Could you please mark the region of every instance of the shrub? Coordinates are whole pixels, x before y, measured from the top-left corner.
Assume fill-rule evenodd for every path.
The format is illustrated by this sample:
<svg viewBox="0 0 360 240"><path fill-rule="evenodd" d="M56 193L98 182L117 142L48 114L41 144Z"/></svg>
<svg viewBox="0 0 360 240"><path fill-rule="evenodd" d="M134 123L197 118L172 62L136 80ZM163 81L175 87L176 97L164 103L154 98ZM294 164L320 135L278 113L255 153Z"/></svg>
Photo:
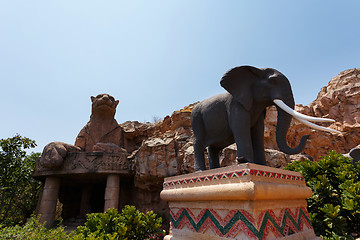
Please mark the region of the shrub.
<svg viewBox="0 0 360 240"><path fill-rule="evenodd" d="M328 156L321 157L321 161L313 162L309 160L301 161L296 161L288 165L285 169L289 170L301 172L306 181L307 186L309 186L313 192L312 198L307 199L309 212L314 229L317 235L320 235L326 239L353 239L360 236L360 163L353 165L351 160L331 150Z"/></svg>
<svg viewBox="0 0 360 240"><path fill-rule="evenodd" d="M104 213L93 213L87 215L87 220L84 226L78 227L76 231L77 235L74 239L105 239L142 240L149 237L153 234L157 233L161 233L160 228L163 220L151 211L145 213L145 214L139 211L133 206L125 206L120 214L116 209L109 209Z"/></svg>
<svg viewBox="0 0 360 240"><path fill-rule="evenodd" d="M66 233L63 227L59 227L52 229L47 229L44 225L39 223L38 219L32 217L22 226L18 225L9 227L0 228L0 239L5 240L9 239L14 240L12 239L31 240L36 240L53 239L62 240L71 239L74 233Z"/></svg>
<svg viewBox="0 0 360 240"><path fill-rule="evenodd" d="M56 228L48 229L42 224L40 224L37 218L32 217L22 226L19 225L7 227L0 226L0 239L9 240L17 239L26 240L50 240L54 239L59 240L71 239L76 240L119 240L117 239L126 240L162 239L165 233L166 232L160 230L162 219L151 211L144 213L139 211L133 206L125 206L125 207L120 214L116 209L109 209L104 213L93 213L87 215L87 220L84 226L79 226L75 232L67 233L61 225Z"/></svg>

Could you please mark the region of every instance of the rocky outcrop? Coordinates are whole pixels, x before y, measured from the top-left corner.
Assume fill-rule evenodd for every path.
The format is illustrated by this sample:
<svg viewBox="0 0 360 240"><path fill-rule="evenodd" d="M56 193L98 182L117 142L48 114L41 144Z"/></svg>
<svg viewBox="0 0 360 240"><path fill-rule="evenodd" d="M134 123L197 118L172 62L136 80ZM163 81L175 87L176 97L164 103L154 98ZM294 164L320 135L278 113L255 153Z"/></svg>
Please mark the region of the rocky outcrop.
<svg viewBox="0 0 360 240"><path fill-rule="evenodd" d="M278 151L275 138L277 112L275 106L267 109L264 138L266 153L267 165L274 167L283 167L289 162L308 158L316 160L325 155L331 150L335 150L341 153L346 153L360 143L360 69L353 69L342 72L337 76L331 79L328 85L322 88L315 101L307 106L296 105L296 110L310 116L334 118L336 123L322 125L341 131L343 135L336 135L311 129L295 120L293 120L287 136L287 141L291 146L295 146L303 135L311 135L302 154L293 155L289 156ZM192 135L190 119L191 110L198 103L196 103L174 112L171 116L167 116L161 121L153 123L126 122L120 125L124 128L125 139L132 139L133 143L128 143L134 150L131 156L134 166L136 186L140 188L150 190L159 184L164 177L193 172L194 156L192 142ZM232 145L223 150L220 158L222 166L226 166L236 164L236 146Z"/></svg>
<svg viewBox="0 0 360 240"><path fill-rule="evenodd" d="M179 111L175 111L171 116L166 116L161 122L141 124L136 122L127 122L122 125L126 139L128 134L134 135L133 142L140 142L136 139L143 139L138 148L134 150L130 157L133 162L133 166L135 173L135 186L141 189L148 190L159 188L158 182L163 180L164 177L187 173L193 171L193 163L194 161L192 145L192 135L190 117L192 108L196 104L192 104ZM152 133L147 136L146 133Z"/></svg>
<svg viewBox="0 0 360 240"><path fill-rule="evenodd" d="M288 134L288 143L295 146L299 141L302 135L311 135L304 150L304 153L314 158L314 160L320 159L320 157L327 154L331 149L341 153L347 153L360 143L360 78L360 69L352 69L340 73L339 75L331 79L327 86L322 88L315 100L307 106L300 105L296 105L296 110L307 115L319 117L328 117L337 121L332 124L323 125L337 130L342 132L342 135L336 135L321 131L313 130L294 120ZM274 133L276 125L276 109L273 107L268 109L265 123L265 148L273 149L277 149Z"/></svg>
<svg viewBox="0 0 360 240"><path fill-rule="evenodd" d="M339 75L331 79L331 80L327 86L322 88L318 95L317 99L308 106L310 112L317 116L323 115L336 120L336 123L329 126L342 132L343 136L332 136L328 142L330 144L326 146L322 143L322 138L313 138L313 144L316 146L320 146L315 150L322 153L325 149L328 150L334 149L341 153L350 152L348 151L360 143L360 73L360 69L352 69L340 73ZM316 156L316 151L308 152L309 155Z"/></svg>

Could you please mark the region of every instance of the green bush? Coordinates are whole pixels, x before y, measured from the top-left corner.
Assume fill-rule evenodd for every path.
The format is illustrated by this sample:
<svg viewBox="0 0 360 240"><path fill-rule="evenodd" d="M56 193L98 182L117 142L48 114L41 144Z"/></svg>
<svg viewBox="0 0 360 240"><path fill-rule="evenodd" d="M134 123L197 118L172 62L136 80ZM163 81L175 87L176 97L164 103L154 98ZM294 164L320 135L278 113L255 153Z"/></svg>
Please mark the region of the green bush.
<svg viewBox="0 0 360 240"><path fill-rule="evenodd" d="M109 209L104 213L93 213L87 215L87 220L84 226L79 226L75 232L67 233L61 225L56 228L48 229L42 224L40 224L37 218L32 217L22 226L18 225L14 226L6 227L0 225L0 239L3 240L14 239L29 240L61 240L65 239L82 240L133 240L156 239L160 239L166 233L160 229L163 220L151 211L144 213L139 211L133 206L125 206L120 214L116 209Z"/></svg>
<svg viewBox="0 0 360 240"><path fill-rule="evenodd" d="M0 225L0 239L5 240L21 239L22 240L51 240L49 239L64 240L71 239L74 234L65 232L63 227L59 227L52 229L47 229L44 225L39 223L38 219L32 217L22 226L18 225L9 227L4 227L3 229Z"/></svg>
<svg viewBox="0 0 360 240"><path fill-rule="evenodd" d="M153 234L157 233L161 233L160 228L163 220L154 213L150 211L145 214L139 211L133 206L125 206L120 214L116 209L109 209L104 213L93 213L87 215L87 220L84 226L77 227L75 239L104 239L108 240L112 239L135 240L142 240L148 238Z"/></svg>
<svg viewBox="0 0 360 240"><path fill-rule="evenodd" d="M7 226L10 226L18 224L24 224L34 211L37 203L41 183L33 179L32 175L34 168L36 159L39 157L40 153L33 153L28 155L25 150L36 146L36 142L28 138L17 135L13 137L5 139L0 139L0 224Z"/></svg>
<svg viewBox="0 0 360 240"><path fill-rule="evenodd" d="M301 172L306 181L307 186L309 186L313 192L313 196L307 199L308 205L308 209L316 235L320 235L326 239L353 239L360 236L360 163L353 165L351 160L338 153L331 151L328 156L321 157L321 161L313 162L309 160L303 161L296 161L288 165L285 169L289 170Z"/></svg>

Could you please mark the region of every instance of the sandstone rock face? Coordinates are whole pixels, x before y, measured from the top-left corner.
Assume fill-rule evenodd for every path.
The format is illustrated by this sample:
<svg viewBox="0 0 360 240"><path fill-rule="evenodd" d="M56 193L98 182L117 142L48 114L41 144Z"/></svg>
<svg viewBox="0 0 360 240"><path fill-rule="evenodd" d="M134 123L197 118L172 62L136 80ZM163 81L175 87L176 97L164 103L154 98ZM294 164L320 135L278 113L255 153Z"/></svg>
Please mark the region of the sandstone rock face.
<svg viewBox="0 0 360 240"><path fill-rule="evenodd" d="M360 69L352 69L340 73L339 75L331 79L328 86L322 88L316 100L309 105L309 111L315 115L313 116L327 116L336 120L336 123L329 126L342 132L343 136L339 137L333 136L327 141L328 145L321 144L324 137L318 139L314 137L312 145L317 146L323 146L327 150L334 149L342 153L345 153L356 146L360 143ZM315 150L307 153L312 156L316 156ZM318 152L321 152L322 148L317 148Z"/></svg>
<svg viewBox="0 0 360 240"><path fill-rule="evenodd" d="M318 95L317 99L307 106L296 105L295 110L310 116L333 118L337 121L332 124L318 124L341 131L343 135L336 135L312 129L294 120L293 121L287 135L287 139L290 146L296 146L303 135L311 135L302 154L286 155L279 151L275 139L277 116L277 112L274 106L267 109L264 137L267 163L271 167L283 168L288 162L310 158L316 161L322 156L327 154L331 149L345 154L360 143L360 69L353 69L342 72L337 76L331 79L328 85L322 88ZM150 189L164 177L193 172L194 157L190 116L192 109L196 103L174 112L171 116L167 116L161 121L152 124L148 123L141 127L133 127L134 138L142 139L141 145L133 153L131 157L134 163L137 186L146 189ZM221 166L227 166L236 164L236 147L234 144L224 149L220 157ZM133 122L122 123L126 136L127 132L125 125L135 124Z"/></svg>
<svg viewBox="0 0 360 240"><path fill-rule="evenodd" d="M296 121L293 121L288 133L288 141L290 145L295 146L303 135L311 135L304 150L305 153L311 156L316 160L325 155L331 150L335 150L341 153L347 153L360 143L360 78L360 69L352 69L340 73L339 75L331 79L327 86L322 88L315 101L307 106L296 105L296 110L309 116L326 117L336 120L336 122L332 124L323 125L337 130L342 132L342 135L336 135L321 131L313 130ZM273 149L277 149L275 138L276 118L277 115L275 106L268 109L265 122L265 148Z"/></svg>
<svg viewBox="0 0 360 240"><path fill-rule="evenodd" d="M276 168L282 168L292 161L297 160L302 160L306 159L311 158L311 157L303 153L294 155L287 155L277 150L273 149L265 149L265 154L267 166L268 166ZM221 167L223 167L233 165L237 165L236 156L236 146L237 145L233 144L228 147L224 149L222 154L221 157Z"/></svg>
<svg viewBox="0 0 360 240"><path fill-rule="evenodd" d="M141 145L135 150L133 152L130 157L133 162L133 166L135 173L135 186L141 189L151 190L152 189L161 189L162 185L159 187L158 182L162 183L164 177L177 175L193 171L193 163L194 161L192 145L192 135L190 119L191 110L194 104L179 111L175 111L171 116L166 116L163 121L160 121L156 123L151 123L143 124L148 127L142 126L139 134L134 127L135 132L131 134L142 139ZM131 122L127 122L126 125L122 124L126 136L128 130L127 126L131 125ZM138 142L135 137L133 142ZM147 135L143 132L152 133Z"/></svg>

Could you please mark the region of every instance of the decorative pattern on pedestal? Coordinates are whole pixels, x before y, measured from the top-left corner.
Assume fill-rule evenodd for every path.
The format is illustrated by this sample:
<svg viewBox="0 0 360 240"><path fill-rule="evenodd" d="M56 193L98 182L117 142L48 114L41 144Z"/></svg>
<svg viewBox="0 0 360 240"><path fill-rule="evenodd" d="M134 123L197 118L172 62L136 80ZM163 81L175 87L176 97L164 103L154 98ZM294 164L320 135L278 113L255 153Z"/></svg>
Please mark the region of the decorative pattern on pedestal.
<svg viewBox="0 0 360 240"><path fill-rule="evenodd" d="M305 184L304 178L299 173L252 164L242 164L240 165L166 178L164 182L161 197L169 202L170 212L170 234L165 239L177 240L182 239L273 239L281 238L290 239L316 239L311 223L309 215L306 209L306 198L311 196L311 191Z"/></svg>
<svg viewBox="0 0 360 240"><path fill-rule="evenodd" d="M230 210L223 219L215 209L201 209L200 213L196 215L188 208L183 208L176 212L170 211L171 228L180 229L186 227L197 233L203 233L210 228L214 232L221 237L234 238L241 231L245 233L249 239L267 239L270 233L279 238L304 231L305 228L310 229L312 228L309 215L307 211L304 207L298 207L293 210L289 208L280 209L279 211L268 210L262 211L256 220L250 211L234 209Z"/></svg>
<svg viewBox="0 0 360 240"><path fill-rule="evenodd" d="M250 169L245 169L237 171L232 171L216 174L209 175L177 180L173 181L164 182L163 184L164 188L181 184L195 183L207 181L211 181L223 179L228 179L241 177L250 175L264 177L289 180L300 181L305 182L304 177L289 174L285 174L273 172L265 171Z"/></svg>

